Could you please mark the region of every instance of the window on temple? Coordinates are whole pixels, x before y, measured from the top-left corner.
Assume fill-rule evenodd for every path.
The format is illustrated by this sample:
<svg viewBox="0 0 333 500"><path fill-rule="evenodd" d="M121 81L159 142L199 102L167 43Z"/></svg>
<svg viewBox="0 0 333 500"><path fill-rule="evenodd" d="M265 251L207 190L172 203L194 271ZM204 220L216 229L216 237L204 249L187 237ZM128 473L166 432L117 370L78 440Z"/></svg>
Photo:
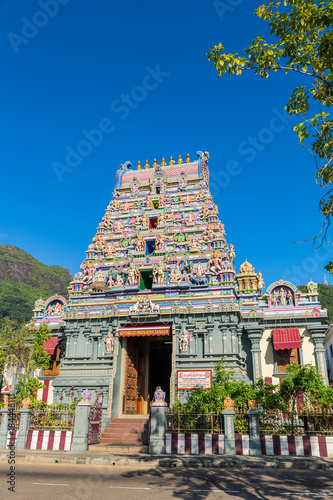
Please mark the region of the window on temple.
<svg viewBox="0 0 333 500"><path fill-rule="evenodd" d="M295 362L293 363L299 364L299 355L298 350L297 348L294 348L290 349L276 350L277 366L277 372L280 373L286 373L287 366L292 363Z"/></svg>
<svg viewBox="0 0 333 500"><path fill-rule="evenodd" d="M155 250L155 240L150 240L146 242L146 255L148 255L152 254Z"/></svg>
<svg viewBox="0 0 333 500"><path fill-rule="evenodd" d="M154 209L158 209L159 207L159 200L153 200L152 203L152 208Z"/></svg>
<svg viewBox="0 0 333 500"><path fill-rule="evenodd" d="M157 221L158 221L157 217L153 217L155 218L150 218L149 221L149 229L156 229L157 227Z"/></svg>
<svg viewBox="0 0 333 500"><path fill-rule="evenodd" d="M147 270L141 271L140 276L140 289L143 290L148 289L152 289L153 280L153 276L152 269Z"/></svg>

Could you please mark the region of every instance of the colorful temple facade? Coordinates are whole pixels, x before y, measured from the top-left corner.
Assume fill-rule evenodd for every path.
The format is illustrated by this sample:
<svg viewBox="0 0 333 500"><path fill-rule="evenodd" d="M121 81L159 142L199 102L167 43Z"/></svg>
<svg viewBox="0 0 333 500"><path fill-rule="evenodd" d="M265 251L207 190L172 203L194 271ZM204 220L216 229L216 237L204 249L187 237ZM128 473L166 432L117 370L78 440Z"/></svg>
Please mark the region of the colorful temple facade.
<svg viewBox="0 0 333 500"><path fill-rule="evenodd" d="M286 367L291 361L316 364L323 377L327 379L323 342L327 328L324 324L326 313L319 304L316 284L310 280L307 293L302 293L290 282L278 280L265 289L262 273L245 260L237 274L234 267L235 251L233 245L227 242L224 224L220 221L218 208L212 199L209 188L208 152L198 152L198 160L173 161L141 165L134 169L128 161L117 170L115 191L79 270L69 288L69 300L56 296L45 301L37 301L34 313L34 324L49 321L53 335L45 347L52 356L51 368L40 376L47 386L42 398L65 401L74 393L103 391L104 427L110 418L124 415L147 414L156 387L160 385L166 393L168 404L186 397L186 391L177 391L177 374L190 370L210 370L222 356L238 378L248 381L264 377L276 384L285 375Z"/></svg>

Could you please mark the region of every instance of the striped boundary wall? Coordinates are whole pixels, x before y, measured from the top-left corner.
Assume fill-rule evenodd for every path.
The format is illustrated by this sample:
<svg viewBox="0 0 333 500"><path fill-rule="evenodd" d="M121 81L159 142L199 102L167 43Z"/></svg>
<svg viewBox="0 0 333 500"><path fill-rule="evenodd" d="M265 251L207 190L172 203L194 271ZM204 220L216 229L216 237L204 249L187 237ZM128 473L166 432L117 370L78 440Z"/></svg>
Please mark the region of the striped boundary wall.
<svg viewBox="0 0 333 500"><path fill-rule="evenodd" d="M333 458L333 437L319 436L277 436L268 435L260 437L261 446L263 455L267 455L276 456L280 455L291 456L312 456ZM166 454L204 454L209 455L211 454L224 455L224 435L212 434L174 434L166 433ZM249 435L235 435L236 455L249 455Z"/></svg>
<svg viewBox="0 0 333 500"><path fill-rule="evenodd" d="M37 450L52 450L56 451L61 450L66 451L70 451L72 442L73 433L72 431L48 430L50 431L44 430L29 430L27 436L26 449Z"/></svg>
<svg viewBox="0 0 333 500"><path fill-rule="evenodd" d="M70 451L72 442L73 435L73 431L59 431L61 430L53 431L29 430L27 436L26 444L25 449L36 450ZM18 435L18 431L12 431L12 434L8 431L6 447L8 449L10 444L16 444L17 437Z"/></svg>

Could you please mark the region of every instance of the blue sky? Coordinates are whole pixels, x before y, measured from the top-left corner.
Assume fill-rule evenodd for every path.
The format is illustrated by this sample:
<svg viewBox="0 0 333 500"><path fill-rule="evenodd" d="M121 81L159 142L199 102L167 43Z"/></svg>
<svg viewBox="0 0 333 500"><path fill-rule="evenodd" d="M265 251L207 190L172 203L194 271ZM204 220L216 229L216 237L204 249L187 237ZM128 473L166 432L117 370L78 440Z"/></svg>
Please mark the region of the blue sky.
<svg viewBox="0 0 333 500"><path fill-rule="evenodd" d="M221 42L229 52L240 52L257 34L267 35L267 25L253 14L259 0L226 0L219 3L203 0L171 0L167 2L122 0L92 2L88 0L0 0L0 55L3 69L0 81L0 135L1 153L0 242L18 246L46 264L58 264L76 273L114 190L116 169L125 161L141 161L190 155L193 160L198 150L210 152L211 190L226 228L228 242L235 245L237 270L246 257L263 275L266 285L282 277L300 284L312 279L323 283L324 266L333 253L330 245L316 251L310 243L294 244L317 233L323 220L316 207L323 191L315 184L315 166L309 153L298 145L292 128L297 121L286 115L284 108L291 91L301 81L298 75L273 74L266 81L250 73L237 77L220 77L205 55L210 46ZM94 145L85 149L83 141L89 136ZM79 148L80 156L72 156ZM102 132L91 134L98 127Z"/></svg>

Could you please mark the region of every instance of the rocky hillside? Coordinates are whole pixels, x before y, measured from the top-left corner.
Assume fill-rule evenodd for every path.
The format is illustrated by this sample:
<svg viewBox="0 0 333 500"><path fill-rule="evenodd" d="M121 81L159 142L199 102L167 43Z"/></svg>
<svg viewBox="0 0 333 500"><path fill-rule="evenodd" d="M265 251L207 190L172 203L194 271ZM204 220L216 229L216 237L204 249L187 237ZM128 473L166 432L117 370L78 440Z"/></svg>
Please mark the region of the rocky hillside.
<svg viewBox="0 0 333 500"><path fill-rule="evenodd" d="M70 271L59 266L48 266L42 263L24 251L16 247L8 245L0 245L0 318L7 317L19 323L31 319L34 302L39 298L45 299L54 294L58 294L67 297L67 287L72 277Z"/></svg>

